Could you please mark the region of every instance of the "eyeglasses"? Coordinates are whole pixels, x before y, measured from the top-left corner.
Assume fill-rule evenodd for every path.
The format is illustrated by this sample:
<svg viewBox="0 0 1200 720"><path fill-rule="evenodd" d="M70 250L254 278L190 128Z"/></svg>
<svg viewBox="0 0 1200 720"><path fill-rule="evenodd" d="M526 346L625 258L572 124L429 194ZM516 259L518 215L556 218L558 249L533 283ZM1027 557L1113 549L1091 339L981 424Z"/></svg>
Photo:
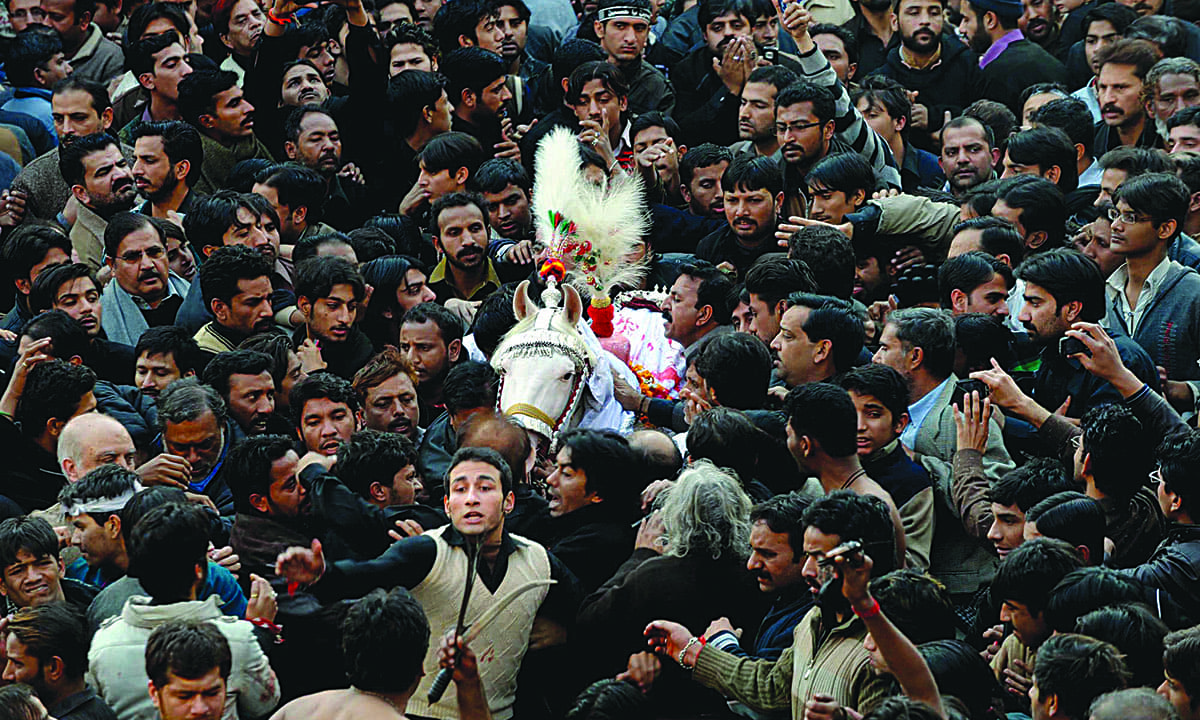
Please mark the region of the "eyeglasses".
<svg viewBox="0 0 1200 720"><path fill-rule="evenodd" d="M786 134L790 131L798 133L805 130L822 125L822 121L814 121L816 122L804 123L782 124L776 124L775 128L777 135L782 135Z"/></svg>
<svg viewBox="0 0 1200 720"><path fill-rule="evenodd" d="M1111 224L1119 220L1125 225L1130 225L1145 221L1152 219L1132 211L1121 211L1113 207L1109 207L1107 214Z"/></svg>
<svg viewBox="0 0 1200 720"><path fill-rule="evenodd" d="M1075 450L1079 450L1082 446L1082 434L1074 436L1069 440L1072 446Z"/></svg>
<svg viewBox="0 0 1200 720"><path fill-rule="evenodd" d="M1161 465L1154 470L1149 473L1149 477L1154 483L1158 484L1165 483L1164 479L1162 475L1162 470Z"/></svg>
<svg viewBox="0 0 1200 720"><path fill-rule="evenodd" d="M166 250L160 246L154 246L142 251L129 251L116 257L123 262L129 264L139 264L144 256L154 260L160 259L165 256Z"/></svg>

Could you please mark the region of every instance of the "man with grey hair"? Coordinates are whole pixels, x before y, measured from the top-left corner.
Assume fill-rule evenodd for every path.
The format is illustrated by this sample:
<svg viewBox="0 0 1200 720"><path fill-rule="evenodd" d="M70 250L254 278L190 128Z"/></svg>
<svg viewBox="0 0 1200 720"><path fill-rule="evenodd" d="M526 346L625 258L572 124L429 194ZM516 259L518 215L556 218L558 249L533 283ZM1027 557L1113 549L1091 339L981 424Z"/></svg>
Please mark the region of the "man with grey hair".
<svg viewBox="0 0 1200 720"><path fill-rule="evenodd" d="M1152 113L1159 136L1163 138L1167 137L1167 120L1178 111L1186 108L1200 105L1200 63L1186 57L1168 57L1157 62L1147 74L1144 84L1147 103Z"/></svg>
<svg viewBox="0 0 1200 720"><path fill-rule="evenodd" d="M218 477L233 435L225 403L219 394L210 386L202 384L194 376L175 381L163 391L158 400L158 421L163 452L155 459L172 468L172 474L156 484L170 485L195 493L207 495L214 503L223 519L231 524L234 511L232 493L224 480Z"/></svg>
<svg viewBox="0 0 1200 720"><path fill-rule="evenodd" d="M69 483L77 482L90 471L104 464L117 464L128 470L134 470L136 448L128 430L116 419L98 412L73 417L63 428L56 451L58 462Z"/></svg>
<svg viewBox="0 0 1200 720"><path fill-rule="evenodd" d="M1089 720L1178 720L1179 716L1169 701L1148 687L1136 687L1108 692L1098 697L1092 702L1089 712Z"/></svg>

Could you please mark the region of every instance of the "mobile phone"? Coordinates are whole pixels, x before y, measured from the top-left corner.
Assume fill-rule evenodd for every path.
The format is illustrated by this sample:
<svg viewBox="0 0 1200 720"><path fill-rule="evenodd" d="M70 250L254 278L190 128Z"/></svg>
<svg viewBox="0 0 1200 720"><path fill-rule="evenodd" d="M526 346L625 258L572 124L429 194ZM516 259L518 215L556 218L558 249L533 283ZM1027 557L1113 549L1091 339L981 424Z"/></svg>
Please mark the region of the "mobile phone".
<svg viewBox="0 0 1200 720"><path fill-rule="evenodd" d="M764 60L773 65L778 63L779 53L778 48L772 47L767 47L762 50L762 56Z"/></svg>
<svg viewBox="0 0 1200 720"><path fill-rule="evenodd" d="M1077 354L1084 354L1091 358L1091 352L1083 342L1075 337L1065 336L1060 339L1059 346L1059 352L1063 357L1067 357Z"/></svg>
<svg viewBox="0 0 1200 720"><path fill-rule="evenodd" d="M968 396L973 392L978 392L980 399L988 397L990 393L990 389L982 380L970 379L957 380L956 385L956 393L962 397Z"/></svg>
<svg viewBox="0 0 1200 720"><path fill-rule="evenodd" d="M861 553L863 547L860 541L855 540L851 540L838 545L817 562L819 566L828 566L833 564L836 558L846 556L848 561L852 561L852 556L857 553Z"/></svg>

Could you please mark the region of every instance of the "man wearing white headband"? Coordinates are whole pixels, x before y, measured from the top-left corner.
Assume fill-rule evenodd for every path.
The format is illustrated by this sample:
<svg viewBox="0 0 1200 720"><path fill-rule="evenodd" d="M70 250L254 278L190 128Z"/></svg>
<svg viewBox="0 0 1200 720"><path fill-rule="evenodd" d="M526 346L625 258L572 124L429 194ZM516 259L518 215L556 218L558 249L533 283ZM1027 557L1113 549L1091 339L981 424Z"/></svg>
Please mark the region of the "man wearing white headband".
<svg viewBox="0 0 1200 720"><path fill-rule="evenodd" d="M670 115L676 106L674 93L665 75L645 60L643 56L650 34L652 10L649 0L601 0L594 25L594 30L601 46L607 55L607 61L621 70L629 89L628 102L630 110L636 115L655 110Z"/></svg>
<svg viewBox="0 0 1200 720"><path fill-rule="evenodd" d="M142 489L137 474L119 465L111 464L97 468L60 492L59 501L73 529L71 541L80 551L82 558L68 566L66 575L100 588L125 575L128 570L129 560L121 530L122 524L121 514L127 502Z"/></svg>

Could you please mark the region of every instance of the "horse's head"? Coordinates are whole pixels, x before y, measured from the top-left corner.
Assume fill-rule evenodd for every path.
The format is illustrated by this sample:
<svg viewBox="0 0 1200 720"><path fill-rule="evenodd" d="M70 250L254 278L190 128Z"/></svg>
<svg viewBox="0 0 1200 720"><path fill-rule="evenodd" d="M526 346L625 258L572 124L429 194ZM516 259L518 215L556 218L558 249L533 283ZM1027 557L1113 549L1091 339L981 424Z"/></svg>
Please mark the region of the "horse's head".
<svg viewBox="0 0 1200 720"><path fill-rule="evenodd" d="M571 427L576 423L579 401L595 363L595 357L576 328L583 311L581 299L577 291L568 285L562 285L563 307L538 308L528 296L529 281L520 283L514 298L514 309L518 322L505 336L493 354L492 363L501 378L497 409L549 443L557 431Z"/></svg>

